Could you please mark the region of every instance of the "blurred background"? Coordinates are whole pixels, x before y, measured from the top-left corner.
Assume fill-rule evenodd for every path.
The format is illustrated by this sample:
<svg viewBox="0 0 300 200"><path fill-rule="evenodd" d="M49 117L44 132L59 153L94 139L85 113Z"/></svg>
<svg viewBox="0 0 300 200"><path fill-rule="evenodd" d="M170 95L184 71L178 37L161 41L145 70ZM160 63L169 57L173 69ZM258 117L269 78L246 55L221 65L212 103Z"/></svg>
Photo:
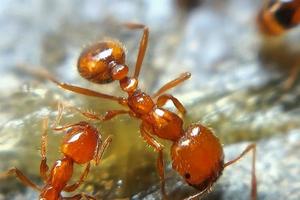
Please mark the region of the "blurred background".
<svg viewBox="0 0 300 200"><path fill-rule="evenodd" d="M296 28L283 37L272 39L263 38L257 29L256 22L257 13L262 4L261 0L151 0L86 0L45 1L33 0L1 0L0 5L0 72L2 76L0 80L0 169L1 173L13 166L18 167L36 183L42 184L39 174L41 127L42 119L48 116L52 122L57 114L57 101L66 101L83 109L102 113L109 109L115 109L120 107L113 102L75 94L60 89L50 82L30 75L22 70L22 66L26 65L34 70L42 68L52 73L60 80L110 94L122 95L117 84L98 85L90 83L79 76L76 67L77 59L84 46L112 37L122 42L126 48L128 65L132 71L135 63L141 31L128 30L121 26L121 22L138 22L146 24L150 29L150 40L140 77L140 87L149 94L153 93L164 83L183 72L188 71L192 73L192 78L170 92L186 106L188 113L185 120L185 125L195 122L200 122L213 129L225 146L225 161L238 155L249 142L257 142L257 161L258 199L270 200L279 199L295 200L300 198L300 92L299 78L288 90L283 86L299 57L300 31ZM159 180L155 166L156 154L141 138L139 132L139 121L126 116L121 116L104 123L94 123L104 137L113 134L113 142L106 153L100 166L93 167L86 181L77 192L85 192L101 199L160 199ZM250 199L250 187L251 153L237 164L225 170L223 174L205 199L230 200ZM183 182L179 176L171 169L169 155L170 143L162 141L166 146L165 150L167 191L172 199L182 199L198 192ZM15 177L0 180L0 199L37 199L39 194L21 184ZM58 150L62 135L49 131L48 154L49 166L61 156ZM87 120L77 113L65 110L62 124ZM75 177L83 169L77 165ZM172 105L167 104L168 108L173 109Z"/></svg>

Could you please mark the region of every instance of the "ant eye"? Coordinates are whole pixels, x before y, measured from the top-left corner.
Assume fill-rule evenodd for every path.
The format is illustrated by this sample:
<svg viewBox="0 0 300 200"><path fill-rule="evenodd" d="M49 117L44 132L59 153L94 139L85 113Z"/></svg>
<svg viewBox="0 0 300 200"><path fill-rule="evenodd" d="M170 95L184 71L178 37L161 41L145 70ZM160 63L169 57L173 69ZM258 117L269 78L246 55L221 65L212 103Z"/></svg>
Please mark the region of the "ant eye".
<svg viewBox="0 0 300 200"><path fill-rule="evenodd" d="M186 179L189 179L191 177L190 173L185 173L185 175L184 175Z"/></svg>

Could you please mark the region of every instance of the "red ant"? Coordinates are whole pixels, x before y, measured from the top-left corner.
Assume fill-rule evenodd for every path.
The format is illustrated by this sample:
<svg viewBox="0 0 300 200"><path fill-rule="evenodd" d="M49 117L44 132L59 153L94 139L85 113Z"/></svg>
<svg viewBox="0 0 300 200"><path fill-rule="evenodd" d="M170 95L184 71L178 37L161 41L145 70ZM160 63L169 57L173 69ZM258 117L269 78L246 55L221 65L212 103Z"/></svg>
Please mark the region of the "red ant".
<svg viewBox="0 0 300 200"><path fill-rule="evenodd" d="M51 169L49 174L47 174L49 168L47 164L46 152L47 144L47 136L48 118L43 120L43 131L41 141L41 152L40 175L46 184L41 188L30 180L18 169L14 167L0 177L5 177L9 175L14 175L24 184L40 192L39 200L79 200L84 197L88 199L96 200L94 197L84 194L77 194L71 197L62 197L61 193L62 191L69 192L75 191L84 181L88 174L90 169L91 161L94 161L96 165L98 165L106 148L107 148L111 141L111 137L106 138L104 142L102 142L101 136L96 128L84 120L78 123L52 128L56 131L68 130L64 136L63 141L60 147L63 157L55 162ZM86 164L85 168L77 182L71 185L67 185L72 176L74 163L79 164ZM62 109L59 109L59 114L55 125L61 116Z"/></svg>
<svg viewBox="0 0 300 200"><path fill-rule="evenodd" d="M296 26L300 24L300 0L291 0L287 1L279 0L266 0L262 8L259 12L257 19L257 23L260 30L263 34L270 37L275 36L281 36L289 30ZM291 88L296 80L300 70L299 66L298 68L299 60L292 68L289 77L284 84L284 88L287 89Z"/></svg>
<svg viewBox="0 0 300 200"><path fill-rule="evenodd" d="M90 118L103 121L108 120L120 114L127 114L142 121L140 128L141 134L145 141L158 152L157 167L161 182L162 195L166 198L165 187L165 181L163 155L164 146L155 139L154 136L174 142L171 149L172 166L185 180L190 185L205 193L219 177L224 169L238 160L251 150L253 152L252 171L252 183L251 200L256 199L255 155L257 145L253 144L250 145L236 158L224 164L224 159L223 148L219 140L210 129L198 123L190 125L185 131L183 128L183 120L176 114L161 107L170 99L181 114L185 114L186 110L179 100L170 94L165 94L166 91L176 86L189 78L191 74L187 72L183 74L162 86L157 92L150 96L138 88L138 79L148 42L149 31L148 27L142 24L128 23L124 25L131 29L143 29L143 35L140 44L134 74L132 77L128 76L129 69L125 62L125 53L121 43L114 41L107 41L99 42L85 49L81 54L78 61L78 72L86 79L95 83L104 84L118 80L121 88L128 96L127 98L114 96L98 92L84 88L60 82L48 74L39 74L51 80L59 86L63 88L80 94L107 99L118 103L128 108L128 110L111 110L106 112L104 116L100 116L87 112L81 113ZM199 193L191 198L201 195Z"/></svg>
<svg viewBox="0 0 300 200"><path fill-rule="evenodd" d="M291 0L287 1L279 0L266 0L263 7L260 11L258 15L258 24L260 29L264 34L276 36L276 35L280 35L287 31L288 30L296 26L300 23L300 0Z"/></svg>

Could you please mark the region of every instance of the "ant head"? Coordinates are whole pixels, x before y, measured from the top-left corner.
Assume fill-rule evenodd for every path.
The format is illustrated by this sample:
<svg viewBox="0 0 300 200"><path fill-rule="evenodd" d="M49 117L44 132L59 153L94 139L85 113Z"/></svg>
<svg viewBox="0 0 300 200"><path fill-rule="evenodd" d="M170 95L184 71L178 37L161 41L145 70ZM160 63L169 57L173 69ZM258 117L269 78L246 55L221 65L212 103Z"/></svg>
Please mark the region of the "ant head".
<svg viewBox="0 0 300 200"><path fill-rule="evenodd" d="M125 60L125 52L121 43L114 41L105 41L103 42L99 42L88 47L84 49L80 56L78 60L78 65L77 63L78 70L81 76L88 80L93 82L102 84L111 82L119 78L124 76L125 72L127 76L128 69L125 64L124 66ZM127 68L127 72L126 73L126 68Z"/></svg>
<svg viewBox="0 0 300 200"><path fill-rule="evenodd" d="M75 162L79 164L83 164L90 161L94 158L94 155L98 145L99 135L98 130L89 124L90 123L84 122L79 122L70 128L65 135L61 146L61 151L64 155L69 157L73 159L74 161Z"/></svg>
<svg viewBox="0 0 300 200"><path fill-rule="evenodd" d="M224 158L223 149L218 139L211 131L211 130L199 124L194 124L189 126L185 133L185 135L172 145L171 151L172 161L172 166L186 181L190 185L196 188L201 191L208 189L218 178L223 170L224 166Z"/></svg>

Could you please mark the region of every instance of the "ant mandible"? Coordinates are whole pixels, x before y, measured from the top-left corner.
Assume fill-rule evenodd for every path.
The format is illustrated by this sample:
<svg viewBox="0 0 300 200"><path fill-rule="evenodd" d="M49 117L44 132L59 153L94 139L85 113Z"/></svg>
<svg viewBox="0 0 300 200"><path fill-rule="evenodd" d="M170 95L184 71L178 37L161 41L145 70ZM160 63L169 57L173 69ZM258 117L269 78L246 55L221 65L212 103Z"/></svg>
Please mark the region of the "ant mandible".
<svg viewBox="0 0 300 200"><path fill-rule="evenodd" d="M165 189L163 151L164 147L154 136L173 142L171 149L172 166L185 180L190 185L205 193L219 177L224 169L237 161L249 151L253 151L252 172L252 183L251 200L256 199L255 153L256 151L256 144L249 145L238 157L224 164L224 157L222 145L219 140L210 129L198 123L192 124L185 131L183 128L183 120L176 114L162 107L170 99L181 114L185 114L186 110L179 100L170 94L165 94L166 91L176 86L189 78L191 74L187 72L183 74L162 86L157 92L150 96L138 88L138 79L148 42L149 32L148 27L142 24L128 23L124 25L130 29L142 29L143 33L140 44L133 77L128 75L129 68L125 63L125 53L121 43L114 41L107 41L99 42L85 49L81 54L78 61L78 70L81 76L92 82L100 84L105 84L118 80L122 90L127 93L128 98L114 96L98 92L88 89L60 82L50 75L43 75L55 83L60 87L73 92L89 96L107 99L118 103L128 108L128 110L112 110L108 111L102 116L87 112L81 112L86 116L93 119L98 119L102 121L108 120L120 114L128 114L133 117L141 120L140 131L144 140L158 152L157 167L161 182L162 197L166 197ZM191 198L198 197L199 193Z"/></svg>
<svg viewBox="0 0 300 200"><path fill-rule="evenodd" d="M264 35L271 37L277 36L281 36L289 30L296 26L300 24L300 0L291 0L287 1L281 0L265 0L264 4L262 8L259 12L257 18L257 23L260 30ZM296 80L300 70L298 61L292 68L289 77L284 84L284 88L287 89L291 88Z"/></svg>
<svg viewBox="0 0 300 200"><path fill-rule="evenodd" d="M39 200L79 200L84 197L87 199L95 200L95 198L89 195L83 194L77 194L71 197L62 197L61 192L73 192L83 183L89 172L91 164L90 164L93 160L97 166L98 165L102 157L105 150L111 142L111 136L107 137L103 143L98 130L89 123L85 121L82 121L78 123L67 125L54 127L53 130L58 131L67 130L60 148L64 156L60 159L56 160L49 173L48 172L49 168L47 164L46 152L47 144L47 136L48 118L43 119L43 131L41 139L41 153L40 174L45 184L42 188L38 186L29 179L18 169L14 167L7 172L1 175L2 178L10 175L14 175L24 184L36 190L40 193ZM87 164L78 181L73 184L67 185L72 176L74 164ZM60 105L59 114L55 123L56 125L61 116L62 110Z"/></svg>

